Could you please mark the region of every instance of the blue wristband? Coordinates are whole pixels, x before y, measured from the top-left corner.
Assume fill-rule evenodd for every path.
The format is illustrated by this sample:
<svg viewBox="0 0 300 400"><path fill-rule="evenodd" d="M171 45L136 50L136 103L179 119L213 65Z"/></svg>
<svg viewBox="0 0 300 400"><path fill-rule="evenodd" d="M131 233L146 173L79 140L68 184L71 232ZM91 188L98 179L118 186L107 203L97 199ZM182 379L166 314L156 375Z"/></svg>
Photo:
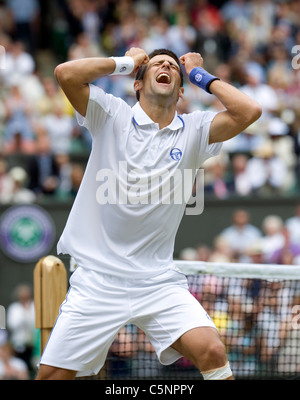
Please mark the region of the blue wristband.
<svg viewBox="0 0 300 400"><path fill-rule="evenodd" d="M210 90L209 92L209 87L211 83L215 80L219 80L219 78L209 73L204 69L201 67L196 67L194 68L193 68L189 75L190 82L194 84L207 92L211 94Z"/></svg>

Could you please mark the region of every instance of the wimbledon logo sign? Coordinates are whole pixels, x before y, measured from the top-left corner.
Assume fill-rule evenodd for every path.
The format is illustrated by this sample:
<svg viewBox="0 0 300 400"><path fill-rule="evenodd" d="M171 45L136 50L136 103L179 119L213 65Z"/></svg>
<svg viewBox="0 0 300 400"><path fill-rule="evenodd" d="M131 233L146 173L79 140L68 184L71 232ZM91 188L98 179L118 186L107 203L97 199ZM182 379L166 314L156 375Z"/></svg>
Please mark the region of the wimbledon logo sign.
<svg viewBox="0 0 300 400"><path fill-rule="evenodd" d="M16 261L27 263L35 261L48 254L53 245L55 237L55 227L50 215L41 207L29 205L31 206L17 206L9 208L3 215L0 221L0 246L3 252L10 258Z"/></svg>

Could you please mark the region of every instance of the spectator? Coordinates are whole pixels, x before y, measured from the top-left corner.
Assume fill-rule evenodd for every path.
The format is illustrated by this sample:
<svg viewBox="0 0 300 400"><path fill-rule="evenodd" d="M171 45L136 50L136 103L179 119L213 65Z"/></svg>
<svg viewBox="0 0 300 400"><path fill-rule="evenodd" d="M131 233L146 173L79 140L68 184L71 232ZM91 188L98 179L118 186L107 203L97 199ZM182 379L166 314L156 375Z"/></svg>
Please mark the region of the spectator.
<svg viewBox="0 0 300 400"><path fill-rule="evenodd" d="M73 164L71 171L71 178L70 176L71 186L70 193L72 197L76 197L77 194L84 174L84 170L82 166L79 164Z"/></svg>
<svg viewBox="0 0 300 400"><path fill-rule="evenodd" d="M25 284L21 284L16 289L16 298L14 302L10 304L7 310L7 327L10 334L10 341L13 347L16 356L25 362L29 370L33 370L32 359L32 355L34 344L35 323L34 302L33 304L32 292L29 286Z"/></svg>
<svg viewBox="0 0 300 400"><path fill-rule="evenodd" d="M264 262L263 253L262 238L261 238L256 241L253 242L247 249L245 253L245 258L247 261L248 262L255 264L263 264Z"/></svg>
<svg viewBox="0 0 300 400"><path fill-rule="evenodd" d="M59 153L54 156L54 161L57 167L58 172L58 176L59 182L57 190L56 195L59 199L65 199L69 200L72 187L71 179L72 169L72 163L71 163L69 155L65 153L61 153L60 155Z"/></svg>
<svg viewBox="0 0 300 400"><path fill-rule="evenodd" d="M222 297L222 291L223 287L222 283L222 279L215 276L206 275L203 281L203 285L201 289L201 296L197 293L196 297L200 302L203 307L207 312L214 322L219 332L222 337L226 335L226 331L228 327L229 318L228 317L228 307L227 300Z"/></svg>
<svg viewBox="0 0 300 400"><path fill-rule="evenodd" d="M233 252L226 239L224 236L219 236L215 238L213 245L213 249L211 254L208 260L210 262L222 262L229 263L234 261Z"/></svg>
<svg viewBox="0 0 300 400"><path fill-rule="evenodd" d="M11 154L19 152L30 154L34 153L34 135L31 118L32 111L27 102L22 95L18 83L14 83L11 88L5 101L6 113L6 119L4 149L7 154Z"/></svg>
<svg viewBox="0 0 300 400"><path fill-rule="evenodd" d="M12 31L14 22L10 12L7 6L3 0L0 4L0 35L5 34ZM3 46L3 44L2 39L1 37L0 41Z"/></svg>
<svg viewBox="0 0 300 400"><path fill-rule="evenodd" d="M233 194L233 187L230 182L226 176L227 171L226 168L226 164L220 160L215 160L206 167L206 171L210 172L211 177L210 182L205 186L204 190L206 195L212 195L220 199L224 199L229 197L232 192Z"/></svg>
<svg viewBox="0 0 300 400"><path fill-rule="evenodd" d="M7 86L11 85L17 80L20 82L34 73L35 67L36 67L35 62L31 54L25 51L23 43L18 41L16 42L8 42L6 50L6 63L4 71L1 72L4 76L4 81Z"/></svg>
<svg viewBox="0 0 300 400"><path fill-rule="evenodd" d="M254 151L254 157L248 161L247 168L248 178L254 193L265 196L266 195L277 193L284 191L285 180L287 175L287 168L285 164L275 153L272 142L268 141L262 146Z"/></svg>
<svg viewBox="0 0 300 400"><path fill-rule="evenodd" d="M264 235L262 239L262 249L264 257L264 262L271 262L274 253L282 248L284 244L284 240L283 229L284 225L282 220L279 216L275 215L269 215L264 218L262 224L262 228Z"/></svg>
<svg viewBox="0 0 300 400"><path fill-rule="evenodd" d="M296 207L295 211L295 215L294 216L287 219L285 224L289 232L290 236L291 243L296 244L298 245L300 242L300 204Z"/></svg>
<svg viewBox="0 0 300 400"><path fill-rule="evenodd" d="M249 96L257 101L261 106L263 111L259 121L260 124L263 123L267 124L274 113L278 111L279 106L277 93L275 91L271 86L264 82L265 78L263 68L259 64L254 62L251 62L246 65L246 85L242 86L241 90ZM266 124L264 129L266 130Z"/></svg>
<svg viewBox="0 0 300 400"><path fill-rule="evenodd" d="M39 116L45 116L49 114L54 114L55 105L59 103L63 104L64 100L64 94L60 91L58 86L53 77L44 77L41 82L43 87L43 94L38 100L35 105L35 109L37 110ZM67 113L64 106L62 106L63 110Z"/></svg>
<svg viewBox="0 0 300 400"><path fill-rule="evenodd" d="M84 58L93 57L97 57L101 56L101 53L99 47L93 42L91 40L87 34L85 33L80 33L77 38L76 43L71 46L68 53L68 57L69 61Z"/></svg>
<svg viewBox="0 0 300 400"><path fill-rule="evenodd" d="M0 348L0 380L29 380L29 373L28 368L25 362L21 359L14 356L14 351L12 346L8 342L1 345Z"/></svg>
<svg viewBox="0 0 300 400"><path fill-rule="evenodd" d="M249 4L244 0L231 0L225 2L221 9L222 16L225 20L226 21L234 21L236 28L240 30L246 30L249 24L249 15L250 13L249 8Z"/></svg>
<svg viewBox="0 0 300 400"><path fill-rule="evenodd" d="M225 238L233 253L238 259L243 255L248 247L263 235L258 228L254 226L250 223L250 216L248 212L244 210L239 209L233 213L232 218L232 225L226 228L221 232L220 236Z"/></svg>
<svg viewBox="0 0 300 400"><path fill-rule="evenodd" d="M101 26L101 22L99 10L99 2L96 0L86 0L84 6L84 11L82 17L82 24L83 30L87 35L90 41L91 42L96 44L99 43L100 30Z"/></svg>
<svg viewBox="0 0 300 400"><path fill-rule="evenodd" d="M36 48L36 31L40 9L38 0L7 0L7 5L12 15L15 24L13 34L14 39L20 40L25 43L29 51L34 52Z"/></svg>
<svg viewBox="0 0 300 400"><path fill-rule="evenodd" d="M273 20L275 13L275 8L271 1L267 0L262 2L258 1L254 1L250 2L248 6L249 18L249 23L246 32L248 38L252 47L256 51L260 51L266 47L270 39L273 27Z"/></svg>
<svg viewBox="0 0 300 400"><path fill-rule="evenodd" d="M198 257L198 253L197 250L191 247L187 247L187 248L182 249L179 254L179 258L180 260L189 261L196 261Z"/></svg>
<svg viewBox="0 0 300 400"><path fill-rule="evenodd" d="M194 27L189 24L189 20L187 14L179 14L177 22L175 25L171 25L168 30L167 35L170 44L169 48L176 54L180 57L183 54L185 54L193 50L196 39L196 31Z"/></svg>
<svg viewBox="0 0 300 400"><path fill-rule="evenodd" d="M232 176L234 194L241 196L246 196L252 194L252 188L248 173L247 167L249 158L246 154L235 154L232 159L232 164L233 178Z"/></svg>
<svg viewBox="0 0 300 400"><path fill-rule="evenodd" d="M283 43L281 44L270 44L268 52L272 54L270 63L267 65L266 70L267 78L270 85L274 88L278 95L279 100L280 108L285 106L285 101L287 98L286 94L286 90L292 81L292 67L289 54L290 54L290 49L287 49Z"/></svg>
<svg viewBox="0 0 300 400"><path fill-rule="evenodd" d="M7 204L9 203L11 198L11 194L13 190L13 181L8 171L8 164L6 159L1 157L0 158L0 204Z"/></svg>
<svg viewBox="0 0 300 400"><path fill-rule="evenodd" d="M64 104L61 98L60 100L53 102L53 112L45 116L41 121L42 127L44 134L48 136L50 142L51 152L55 154L63 153L70 154L72 150L72 141L75 135L75 123L74 118L68 115L64 114Z"/></svg>
<svg viewBox="0 0 300 400"><path fill-rule="evenodd" d="M145 38L141 44L142 48L144 48L146 52L150 52L157 48L168 48L170 45L168 34L168 31L170 26L167 20L164 16L160 15L156 15L156 16L152 18L150 31L146 38Z"/></svg>
<svg viewBox="0 0 300 400"><path fill-rule="evenodd" d="M253 125L249 127L243 132L239 135L228 141L226 146L224 142L223 150L230 154L242 153L247 154L250 156L258 149L264 145L267 139L261 134L262 130L260 122L256 121Z"/></svg>
<svg viewBox="0 0 300 400"><path fill-rule="evenodd" d="M297 314L299 308L300 300L300 296L296 294L292 300L290 308L290 312L288 316L282 321L280 332L280 348L278 354L278 373L299 374L300 372L300 349L299 345L300 339L300 331L299 326L295 326L295 322L293 322L293 318L298 315Z"/></svg>
<svg viewBox="0 0 300 400"><path fill-rule="evenodd" d="M137 337L138 349L137 353L134 357L138 362L138 366L135 376L136 374L137 379L153 379L161 377L162 371L162 365L159 361L154 350L153 346L148 338L142 330L138 329Z"/></svg>
<svg viewBox="0 0 300 400"><path fill-rule="evenodd" d="M268 125L268 133L270 137L272 142L272 146L274 150L274 155L280 159L284 163L285 167L286 173L282 189L287 192L295 188L296 182L295 170L296 166L296 155L294 151L294 142L292 138L289 134L289 128L287 124L281 119L276 117L277 118L272 118Z"/></svg>
<svg viewBox="0 0 300 400"><path fill-rule="evenodd" d="M278 354L280 347L280 330L283 320L286 320L288 309L282 306L282 293L279 294L283 284L276 282L269 282L266 286L260 293L264 300L264 305L257 317L258 328L262 333L263 341L263 345L261 349L261 356L262 370L266 371L270 374L273 374L277 372L278 364Z"/></svg>
<svg viewBox="0 0 300 400"><path fill-rule="evenodd" d="M196 247L196 249L198 257L198 261L208 261L211 254L211 248L205 244L201 243L199 243Z"/></svg>
<svg viewBox="0 0 300 400"><path fill-rule="evenodd" d="M227 337L226 344L228 345L229 353L229 360L234 370L239 371L240 376L254 376L259 369L259 359L260 349L263 342L257 327L256 320L256 314L251 309L247 309L246 305L239 304L238 299L231 300L229 310L230 314L229 326L227 330Z"/></svg>
<svg viewBox="0 0 300 400"><path fill-rule="evenodd" d="M20 167L14 167L8 172L11 178L13 183L13 187L11 189L10 195L9 202L13 204L30 204L35 202L36 198L35 194L31 190L26 187L28 179L28 175L24 169Z"/></svg>
<svg viewBox="0 0 300 400"><path fill-rule="evenodd" d="M190 10L191 14L191 19L193 24L200 32L204 33L212 27L217 30L221 29L222 25L222 17L221 13L218 8L213 5L207 0L195 0Z"/></svg>
<svg viewBox="0 0 300 400"><path fill-rule="evenodd" d="M110 357L109 355L110 363L109 367L111 375L111 379L125 379L130 376L132 365L132 357L134 357L138 350L138 343L136 339L134 341L134 335L130 331L130 325L127 325L118 332L117 336L110 349Z"/></svg>
<svg viewBox="0 0 300 400"><path fill-rule="evenodd" d="M273 253L270 259L270 262L275 264L292 265L296 263L296 259L300 256L300 242L296 243L292 243L290 239L290 235L289 230L285 227L284 228L283 226L282 233L284 240L282 247L281 247Z"/></svg>
<svg viewBox="0 0 300 400"><path fill-rule="evenodd" d="M29 162L28 169L28 173L30 178L29 185L29 189L35 192L37 196L43 195L50 195L55 193L59 184L58 173L58 167L56 163L55 158L51 151L50 143L49 138L44 134L40 134L42 135L38 135L36 143L36 154L32 156Z"/></svg>

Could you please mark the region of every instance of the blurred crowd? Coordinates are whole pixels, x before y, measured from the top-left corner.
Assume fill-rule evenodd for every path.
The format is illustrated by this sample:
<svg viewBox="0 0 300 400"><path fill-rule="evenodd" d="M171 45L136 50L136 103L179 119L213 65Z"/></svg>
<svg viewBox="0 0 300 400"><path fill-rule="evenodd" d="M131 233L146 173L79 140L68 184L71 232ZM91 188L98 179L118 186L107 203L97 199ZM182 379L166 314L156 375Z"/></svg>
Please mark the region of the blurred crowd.
<svg viewBox="0 0 300 400"><path fill-rule="evenodd" d="M205 195L221 199L252 196L296 195L300 193L300 65L298 56L300 41L300 0L232 0L226 1L188 0L0 0L0 128L0 204L33 203L49 199L72 201L78 191L91 145L90 133L77 124L75 112L53 78L54 67L64 61L94 56L123 56L129 47L140 47L149 52L156 48L169 48L179 56L190 51L200 52L204 59L204 67L210 72L229 82L258 101L263 109L262 117L244 132L224 144L221 155L205 163ZM181 259L220 262L243 262L300 265L300 206L285 222L277 215L267 215L260 228L251 225L251 216L244 210L237 210L232 217L232 224L219 234L211 247L203 244L185 249L179 255ZM34 312L30 288L22 286L17 289L15 301L7 311L8 332L0 330L0 378L28 379L36 368L38 333L33 327ZM132 352L150 365L158 365L151 346L145 342L142 332L135 332L136 341L128 340L134 332L128 330L120 333L111 351L110 364L127 364L126 354ZM185 98L178 103L178 113L184 113L199 110L222 110L223 106L217 99L192 85L185 76ZM136 102L132 76L122 77L104 77L95 83L103 87L106 91L122 98L132 105ZM233 359L237 350L233 332L225 330L223 337L232 340ZM239 335L239 339L252 344L252 352L255 347L253 333ZM253 314L243 314L245 326L239 328L248 332ZM227 304L226 312L230 313L233 321L238 305ZM220 291L216 298L216 306L211 313L224 311L218 302L222 296ZM253 360L253 354L248 348L249 362ZM261 319L268 320L261 309ZM123 350L120 360L120 342Z"/></svg>
<svg viewBox="0 0 300 400"><path fill-rule="evenodd" d="M217 235L212 246L200 243L193 247L184 248L179 254L179 259L189 261L198 261L222 263L244 263L265 264L288 265L300 265L300 203L296 208L294 214L285 220L277 215L267 215L262 221L261 227L257 227L251 223L251 215L247 210L239 209L233 212L231 223Z"/></svg>
<svg viewBox="0 0 300 400"><path fill-rule="evenodd" d="M300 125L300 66L297 53L300 42L300 0L294 0L236 0L226 1L138 0L70 0L43 2L36 0L9 0L0 2L0 43L6 51L5 67L1 59L0 80L1 84L0 107L0 203L38 201L48 195L53 197L71 199L76 195L86 162L78 162L78 154L86 156L90 149L91 141L89 133L77 125L74 111L54 80L53 71L57 63L89 56L121 56L132 46L144 48L147 52L161 47L171 48L178 56L190 51L200 52L204 59L204 67L224 80L228 81L258 101L263 109L262 117L244 132L224 144L222 155L204 164L206 195L224 199L233 196L245 196L299 193ZM222 110L222 104L213 96L190 84L186 76L185 83L185 97L178 105L178 113L184 113L198 109ZM124 99L130 104L134 104L133 77L105 77L96 82L109 92Z"/></svg>

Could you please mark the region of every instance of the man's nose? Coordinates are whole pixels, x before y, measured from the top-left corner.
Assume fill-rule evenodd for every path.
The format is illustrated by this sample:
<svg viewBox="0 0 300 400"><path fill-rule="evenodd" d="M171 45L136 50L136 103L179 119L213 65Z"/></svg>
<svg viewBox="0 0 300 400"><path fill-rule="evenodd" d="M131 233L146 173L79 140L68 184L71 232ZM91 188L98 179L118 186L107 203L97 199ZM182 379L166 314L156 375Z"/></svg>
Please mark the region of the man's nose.
<svg viewBox="0 0 300 400"><path fill-rule="evenodd" d="M168 61L164 61L164 63L162 65L163 68L167 68L170 69L170 63Z"/></svg>

